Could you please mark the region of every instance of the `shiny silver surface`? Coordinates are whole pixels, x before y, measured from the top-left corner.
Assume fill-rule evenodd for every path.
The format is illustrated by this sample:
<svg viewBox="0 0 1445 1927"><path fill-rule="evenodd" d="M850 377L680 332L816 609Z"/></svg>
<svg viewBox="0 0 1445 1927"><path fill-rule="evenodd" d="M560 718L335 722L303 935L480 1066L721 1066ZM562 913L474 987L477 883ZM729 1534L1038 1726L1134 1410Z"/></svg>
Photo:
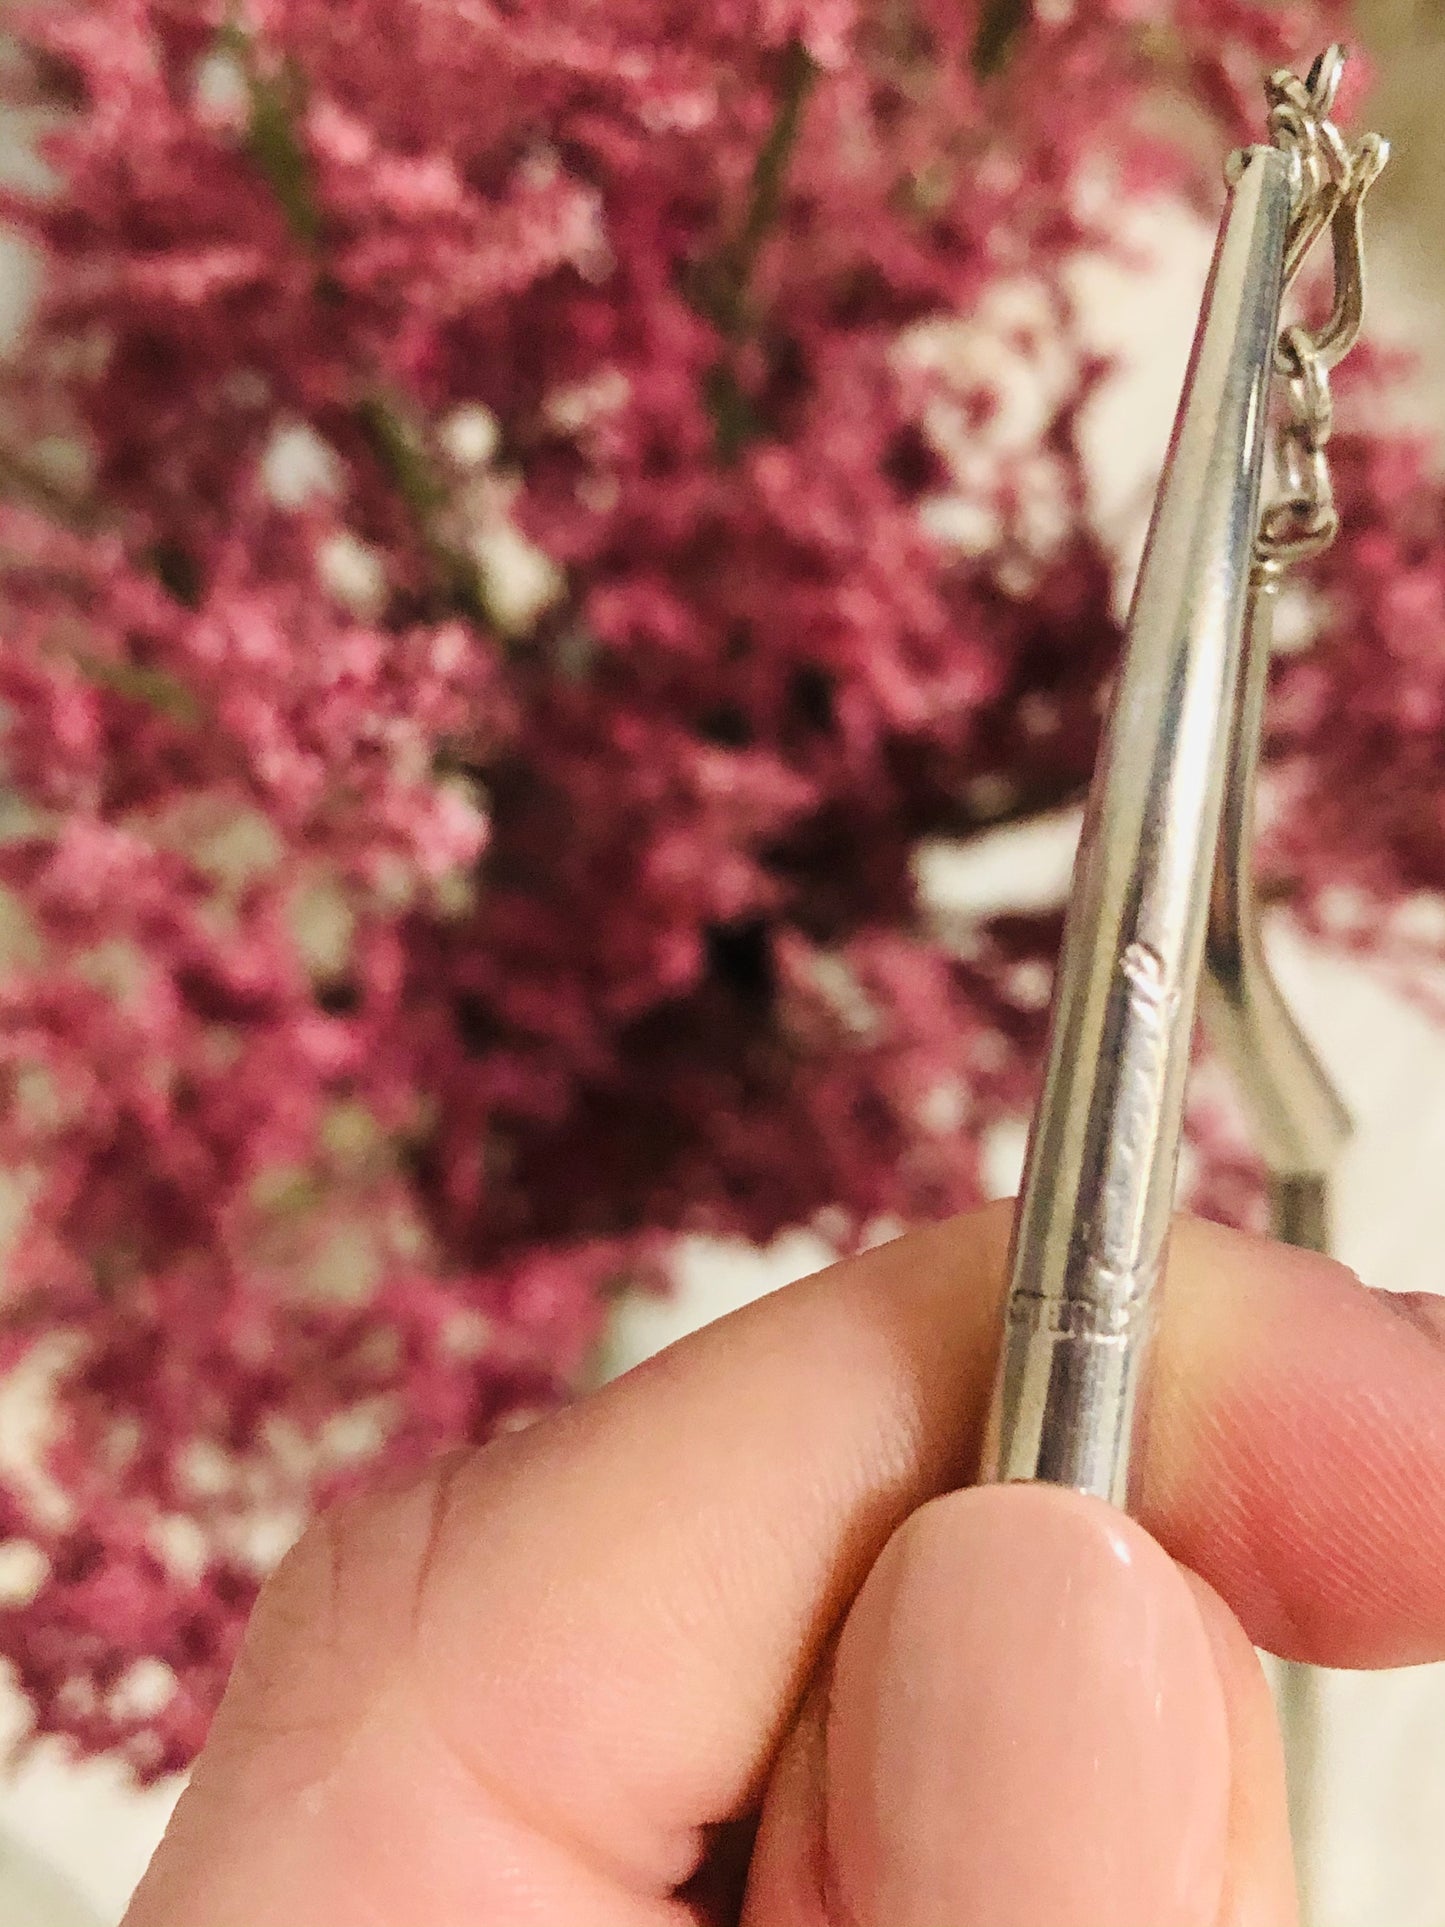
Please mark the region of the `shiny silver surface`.
<svg viewBox="0 0 1445 1927"><path fill-rule="evenodd" d="M1154 1313L1172 1206L1186 1072L1237 707L1266 439L1266 408L1291 229L1291 164L1278 148L1255 147L1239 158L1129 622L1120 673L1084 823L1057 977L1047 1072L1028 1153L1014 1232L1007 1317L983 1469L985 1478L1052 1480L1126 1504Z"/></svg>
<svg viewBox="0 0 1445 1927"><path fill-rule="evenodd" d="M1344 68L1344 50L1329 47L1304 79L1280 69L1265 84L1271 145L1234 155L1225 173L1232 190L1127 633L1115 699L1087 809L1059 964L1049 1057L1016 1216L1006 1320L982 1476L1062 1482L1125 1506L1133 1499L1147 1414L1147 1369L1175 1180L1187 1063L1202 963L1209 1028L1241 1091L1268 1174L1274 1235L1319 1251L1329 1247L1329 1174L1350 1120L1274 980L1263 946L1250 864L1256 779L1275 605L1284 571L1329 547L1339 527L1328 455L1334 420L1329 372L1356 342L1364 310L1363 200L1388 160L1388 145L1372 133L1349 143L1331 119ZM1286 1666L1279 1687L1303 1920L1310 1920L1320 1685L1308 1667ZM1314 244L1330 235L1335 299L1323 327L1277 326L1282 299ZM1270 373L1282 382L1276 434L1276 498L1258 512Z"/></svg>
<svg viewBox="0 0 1445 1927"><path fill-rule="evenodd" d="M1212 1040L1236 1080L1267 1172L1272 1233L1282 1241L1324 1253L1331 1247L1330 1187L1333 1165L1351 1129L1348 1112L1284 998L1265 957L1251 872L1255 786L1272 641L1273 616L1281 579L1279 567L1258 559L1246 629L1246 654L1236 709L1218 857L1211 896L1202 997L1204 1019ZM1291 1831L1296 1850L1302 1921L1309 1921L1318 1811L1317 1763L1321 1752L1322 1706L1320 1678L1313 1668L1287 1662L1278 1669L1276 1694L1287 1759Z"/></svg>
<svg viewBox="0 0 1445 1927"><path fill-rule="evenodd" d="M1229 753L1229 771L1207 933L1201 1009L1211 1038L1232 1073L1246 1105L1254 1140L1268 1172L1273 1234L1283 1241L1323 1252L1329 1248L1328 1178L1351 1127L1348 1113L1280 991L1264 954L1251 874L1255 784L1279 576L1263 566L1257 570L1246 634L1246 653Z"/></svg>

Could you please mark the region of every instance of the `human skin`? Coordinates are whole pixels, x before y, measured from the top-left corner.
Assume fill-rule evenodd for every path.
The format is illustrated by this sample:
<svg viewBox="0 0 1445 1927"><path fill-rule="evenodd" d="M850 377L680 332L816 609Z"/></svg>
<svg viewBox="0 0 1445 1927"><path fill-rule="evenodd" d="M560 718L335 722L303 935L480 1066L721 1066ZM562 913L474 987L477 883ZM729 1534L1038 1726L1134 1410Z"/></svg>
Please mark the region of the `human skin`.
<svg viewBox="0 0 1445 1927"><path fill-rule="evenodd" d="M1138 1524L1089 1499L1036 1486L970 1490L996 1344L1008 1216L1001 1208L922 1230L786 1289L701 1332L554 1418L333 1511L309 1531L264 1591L213 1732L124 1927L680 1927L687 1922L804 1927L1288 1927L1296 1918L1278 1741L1252 1641L1326 1665L1391 1665L1445 1657L1445 1321L1433 1302L1368 1291L1338 1265L1201 1224L1180 1223L1173 1241Z"/></svg>

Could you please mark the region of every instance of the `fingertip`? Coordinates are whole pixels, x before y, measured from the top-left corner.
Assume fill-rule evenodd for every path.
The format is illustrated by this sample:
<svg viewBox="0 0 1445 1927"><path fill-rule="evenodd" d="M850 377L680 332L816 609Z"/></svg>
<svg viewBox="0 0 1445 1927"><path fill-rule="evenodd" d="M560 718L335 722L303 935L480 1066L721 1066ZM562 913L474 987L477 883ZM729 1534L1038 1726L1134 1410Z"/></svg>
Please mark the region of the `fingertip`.
<svg viewBox="0 0 1445 1927"><path fill-rule="evenodd" d="M1224 1596L1254 1642L1284 1656L1337 1666L1400 1665L1439 1657L1445 1636L1445 1351L1436 1318L1364 1285L1347 1267L1323 1257L1186 1220L1175 1229L1168 1279L1141 1517L1167 1548Z"/></svg>
<svg viewBox="0 0 1445 1927"><path fill-rule="evenodd" d="M1052 1486L1004 1486L954 1494L923 1507L894 1537L852 1610L838 1646L827 1733L826 1862L839 1916L867 1924L963 1918L990 1927L1216 1927L1223 1884L1230 1759L1220 1683L1192 1595L1168 1557L1131 1521L1100 1503Z"/></svg>
<svg viewBox="0 0 1445 1927"><path fill-rule="evenodd" d="M1215 1591L1195 1574L1181 1567L1182 1576L1193 1596L1218 1674L1229 1735L1230 1781L1226 1877L1219 1918L1220 1927L1295 1927L1298 1913L1283 1752L1272 1694L1256 1652L1239 1621Z"/></svg>

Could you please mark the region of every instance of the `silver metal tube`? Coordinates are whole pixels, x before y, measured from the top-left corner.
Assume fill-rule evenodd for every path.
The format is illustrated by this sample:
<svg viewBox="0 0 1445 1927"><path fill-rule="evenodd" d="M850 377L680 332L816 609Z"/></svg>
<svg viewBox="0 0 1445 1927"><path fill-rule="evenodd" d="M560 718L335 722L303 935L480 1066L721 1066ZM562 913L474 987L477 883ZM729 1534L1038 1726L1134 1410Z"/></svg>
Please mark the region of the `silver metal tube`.
<svg viewBox="0 0 1445 1927"><path fill-rule="evenodd" d="M1252 588L1244 664L1235 712L1217 863L1211 893L1201 1004L1207 1030L1238 1084L1270 1182L1273 1235L1284 1241L1324 1252L1329 1246L1324 1197L1331 1170L1351 1130L1348 1112L1281 993L1264 952L1252 874L1254 803L1279 574L1261 565Z"/></svg>
<svg viewBox="0 0 1445 1927"><path fill-rule="evenodd" d="M1282 1241L1325 1253L1330 1247L1330 1186L1332 1170L1351 1129L1349 1115L1329 1076L1296 1022L1270 967L1262 939L1252 867L1255 792L1280 572L1265 562L1257 566L1246 629L1246 657L1241 675L1205 950L1202 1007L1207 1030L1238 1084L1267 1171L1272 1234ZM1276 1696L1287 1761L1291 1835L1294 1840L1301 1920L1310 1918L1319 1806L1318 1767L1323 1723L1323 1683L1317 1671L1285 1662L1277 1670Z"/></svg>
<svg viewBox="0 0 1445 1927"><path fill-rule="evenodd" d="M985 1478L1051 1480L1127 1504L1154 1308L1172 1209L1187 1067L1236 702L1260 501L1267 409L1291 216L1291 168L1281 151L1251 148L1237 167L1129 621L1121 669L1085 817L1057 977L1046 1078L1033 1129L1014 1231L1007 1318L983 1467Z"/></svg>

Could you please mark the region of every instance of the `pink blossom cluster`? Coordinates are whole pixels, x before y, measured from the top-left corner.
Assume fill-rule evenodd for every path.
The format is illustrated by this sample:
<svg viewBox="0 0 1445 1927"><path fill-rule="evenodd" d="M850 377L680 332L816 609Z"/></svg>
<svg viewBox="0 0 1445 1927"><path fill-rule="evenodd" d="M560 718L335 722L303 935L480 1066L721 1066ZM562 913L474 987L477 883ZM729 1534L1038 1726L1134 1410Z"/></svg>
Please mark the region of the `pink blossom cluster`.
<svg viewBox="0 0 1445 1927"><path fill-rule="evenodd" d="M9 202L48 262L43 307L0 397L12 502L0 511L6 952L0 986L0 1133L17 1200L0 1301L0 1369L33 1388L31 1424L0 1466L0 1540L23 1550L0 1629L40 1729L123 1754L143 1776L181 1765L199 1742L256 1583L305 1511L360 1474L518 1423L580 1380L614 1291L664 1279L679 1234L771 1235L811 1220L845 1244L882 1220L951 1211L979 1198L989 1130L1026 1110L1037 1068L1056 915L1006 914L947 931L919 890L919 850L1066 802L1087 777L1117 638L1113 557L1091 521L1077 423L1099 377L1069 307L1070 261L1108 243L1119 193L1203 191L1222 144L1256 123L1259 71L1319 38L1320 15L1250 0L718 0L244 0L38 0L20 19L29 83L58 98L50 192ZM1374 901L1445 881L1438 719L1445 563L1438 495L1401 454L1367 441L1344 449L1351 539L1326 580L1327 640L1288 676L1272 752L1288 779L1272 850L1306 918L1341 875ZM1017 432L993 365L957 351L950 325L1022 286L1033 308L1005 328L1009 355L1062 368L1044 415ZM1346 739L1329 721L1347 699L1373 720ZM1380 656L1410 658L1393 695Z"/></svg>

